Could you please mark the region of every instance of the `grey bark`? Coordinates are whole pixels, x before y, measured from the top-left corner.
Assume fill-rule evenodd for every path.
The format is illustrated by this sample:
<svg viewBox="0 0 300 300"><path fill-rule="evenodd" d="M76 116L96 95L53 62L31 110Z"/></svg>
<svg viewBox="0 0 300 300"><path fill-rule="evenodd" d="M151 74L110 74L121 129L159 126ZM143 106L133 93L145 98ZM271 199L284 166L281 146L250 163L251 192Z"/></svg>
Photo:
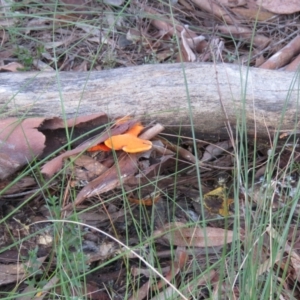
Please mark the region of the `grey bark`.
<svg viewBox="0 0 300 300"><path fill-rule="evenodd" d="M147 121L155 120L169 127L180 127L188 131L192 121L196 131L215 135L226 133L226 119L230 123L234 131L244 117L247 122L247 129L249 134L268 135L268 131L273 135L275 130L293 130L299 119L299 80L297 74L285 72L242 67L230 64L189 63L183 65L179 64L149 65L95 72L38 72L0 73L0 105L1 117L10 116L62 116L73 117L77 114L82 115L99 112L105 112L113 117L130 114L138 116ZM225 110L225 115L221 102Z"/></svg>

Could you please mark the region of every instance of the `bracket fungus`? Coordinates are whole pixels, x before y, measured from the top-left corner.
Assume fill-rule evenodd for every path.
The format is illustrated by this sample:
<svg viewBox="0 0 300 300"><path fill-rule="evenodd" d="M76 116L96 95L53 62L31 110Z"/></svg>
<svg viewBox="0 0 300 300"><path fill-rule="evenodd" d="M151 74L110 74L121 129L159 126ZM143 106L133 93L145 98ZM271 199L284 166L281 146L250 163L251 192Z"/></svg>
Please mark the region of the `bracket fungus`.
<svg viewBox="0 0 300 300"><path fill-rule="evenodd" d="M141 123L137 123L126 132L123 134L115 135L104 141L104 144L99 144L95 146L88 149L89 152L96 151L105 151L118 150L122 150L128 153L137 153L147 151L152 148L152 142L150 141L138 138L138 136L144 128Z"/></svg>

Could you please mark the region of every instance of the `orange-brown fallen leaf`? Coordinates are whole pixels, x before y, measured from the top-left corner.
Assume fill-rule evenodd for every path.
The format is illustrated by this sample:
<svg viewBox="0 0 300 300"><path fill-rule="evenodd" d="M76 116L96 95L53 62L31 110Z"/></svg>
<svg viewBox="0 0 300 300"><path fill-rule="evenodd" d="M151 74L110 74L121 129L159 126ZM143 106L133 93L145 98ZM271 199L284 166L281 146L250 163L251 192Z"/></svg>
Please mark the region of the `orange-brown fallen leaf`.
<svg viewBox="0 0 300 300"><path fill-rule="evenodd" d="M300 52L300 36L297 35L294 39L289 42L286 46L276 53L260 66L260 68L267 69L277 69L286 65L291 59L293 57L299 54Z"/></svg>
<svg viewBox="0 0 300 300"><path fill-rule="evenodd" d="M20 71L25 68L24 67L23 65L17 62L11 62L6 65L2 66L0 66L0 71L5 71L16 72Z"/></svg>
<svg viewBox="0 0 300 300"><path fill-rule="evenodd" d="M187 227L186 224L179 222L167 223L162 229L154 230L153 236L157 238L159 242L160 241L165 244L174 245L182 247L208 247L221 246L228 243L231 243L233 239L233 231L210 227L202 228L196 225L192 227Z"/></svg>
<svg viewBox="0 0 300 300"><path fill-rule="evenodd" d="M29 162L41 155L45 146L45 136L37 129L43 122L45 118L31 118L23 120L20 120L16 118L9 118L0 121L0 179L3 180L21 168Z"/></svg>

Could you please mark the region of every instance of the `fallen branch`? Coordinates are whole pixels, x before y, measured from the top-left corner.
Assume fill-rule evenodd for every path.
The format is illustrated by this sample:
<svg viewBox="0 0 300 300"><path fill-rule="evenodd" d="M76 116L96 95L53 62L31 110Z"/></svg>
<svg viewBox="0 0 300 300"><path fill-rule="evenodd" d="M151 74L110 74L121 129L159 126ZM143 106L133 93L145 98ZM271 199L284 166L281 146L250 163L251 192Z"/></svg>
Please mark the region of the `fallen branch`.
<svg viewBox="0 0 300 300"><path fill-rule="evenodd" d="M147 65L96 72L67 72L55 73L49 72L39 73L25 72L0 74L0 98L1 116L65 116L69 118L78 115L84 115L97 112L104 112L113 117L130 114L141 117L145 120L156 120L165 126L174 126L189 130L192 119L195 131L214 135L226 133L225 118L220 102L219 91L230 123L234 128L237 120L246 119L248 134L254 134L255 130L262 136L267 136L267 129L272 133L275 129L288 130L293 130L299 117L298 104L298 85L293 85L295 73L241 67L231 64L221 64L214 67L209 63L189 63L183 64ZM186 75L187 85L184 83Z"/></svg>

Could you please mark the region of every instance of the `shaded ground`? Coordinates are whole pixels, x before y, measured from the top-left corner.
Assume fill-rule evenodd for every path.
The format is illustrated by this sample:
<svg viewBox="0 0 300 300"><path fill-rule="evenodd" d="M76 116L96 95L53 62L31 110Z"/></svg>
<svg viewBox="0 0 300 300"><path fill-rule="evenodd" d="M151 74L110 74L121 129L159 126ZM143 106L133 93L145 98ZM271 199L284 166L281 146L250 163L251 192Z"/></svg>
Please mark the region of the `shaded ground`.
<svg viewBox="0 0 300 300"><path fill-rule="evenodd" d="M3 299L43 299L61 299L65 297L99 299L238 299L249 293L249 299L268 298L299 299L299 187L299 148L297 136L289 135L257 145L232 139L217 141L200 141L178 135L169 142L169 136L152 124L140 132L134 128L141 125L135 120L127 120L122 124L101 116L98 125L101 132L110 129L108 136L89 145L83 143L100 132L90 132L89 136L81 136L92 129L88 119L69 131L71 138L67 137L64 127L39 125L22 127L27 135L36 126L46 139L46 148L36 152L40 159L20 162L24 169L17 171L12 158L12 150L2 151L13 172L8 172L1 182L0 294ZM130 1L120 6L110 6L96 2L68 1L50 4L47 0L44 4L15 2L13 6L2 9L4 26L0 56L3 70L15 71L20 68L30 70L58 69L62 71L98 70L150 63L171 63L177 61L222 61L272 68L282 67L298 55L296 47L284 65L274 64L270 67L269 57L279 51L290 42L297 44L298 14L280 15L256 7L255 2L239 7L220 6L223 10L206 10L195 5L201 1L180 1L172 6L159 2ZM110 134L126 136L126 143L117 148L116 141L112 150L100 148L87 151L93 145L107 146ZM21 154L28 150L28 142L19 147L13 142L20 139L20 134L11 142ZM150 150L140 149L136 137L151 145ZM64 156L61 165L48 156L56 150L55 158ZM44 142L40 137L28 139L36 144ZM9 141L0 136L5 145ZM76 149L70 157L69 149Z"/></svg>
<svg viewBox="0 0 300 300"><path fill-rule="evenodd" d="M2 182L1 209L1 246L0 261L2 297L14 298L16 294L39 294L39 289L43 289L42 297L60 299L60 295L88 295L93 299L116 299L144 299L146 295L155 299L169 292L175 297L204 299L220 292L226 298L239 297L244 275L251 264L257 264L255 279L252 284L263 290L261 283L266 281L269 273L288 282L283 288L277 286L281 293L293 294L298 298L298 257L299 207L298 202L299 152L286 144L276 148L274 154L270 156L270 145L233 144L230 140L211 143L207 141L196 140L195 146L190 138L180 137L177 144L172 144L165 139L158 124L144 130L135 120L129 120L122 124L114 123L110 132L118 139L126 138L131 144L134 136L142 129L143 133L138 138L151 139L152 147L146 152L126 153L137 149L121 147L126 150L106 151L104 144L97 142L95 147L88 147L89 152L83 150L85 143L74 142L71 151L60 151L60 155L44 164L40 172L38 165L29 171L29 176L23 171L10 187L13 178L9 177ZM40 130L47 136L48 144L43 153L48 152L57 138L65 146L67 138L58 129L50 132ZM270 247L268 236L272 236L276 244L281 242L280 237L286 233L285 246L278 251L272 264L269 260L274 250ZM224 269L224 260L230 265L231 275ZM237 157L246 150L248 156L237 161ZM59 157L64 157L64 166L57 163ZM252 236L260 237L259 243L253 241ZM228 283L235 279L233 291ZM165 281L172 282L176 286L170 286ZM78 133L75 126L74 139ZM223 283L220 290L220 278ZM114 140L115 148L118 142Z"/></svg>

